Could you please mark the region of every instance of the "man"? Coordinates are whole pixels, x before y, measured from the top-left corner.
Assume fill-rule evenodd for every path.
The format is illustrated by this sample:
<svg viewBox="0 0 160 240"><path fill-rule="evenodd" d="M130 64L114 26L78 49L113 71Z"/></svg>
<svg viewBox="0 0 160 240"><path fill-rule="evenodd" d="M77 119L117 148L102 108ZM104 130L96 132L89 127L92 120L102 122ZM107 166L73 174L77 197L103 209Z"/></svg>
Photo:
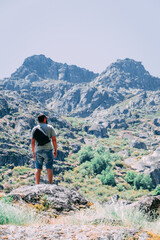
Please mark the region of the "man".
<svg viewBox="0 0 160 240"><path fill-rule="evenodd" d="M53 180L53 154L55 159L57 155L57 147L56 136L54 128L50 125L49 125L47 121L47 117L43 114L42 114L38 116L38 119L39 125L33 128L32 133L32 138L31 143L33 154L33 158L35 162L36 168L36 174L35 172L36 180L36 184L39 184L40 182L41 172L43 165L43 163L45 163L47 171L48 181L49 179L49 184L52 184ZM39 141L40 139L39 135L38 135L38 139L36 134L37 132L44 136L44 138L48 138L47 144L46 142L45 145L43 141L42 145ZM54 154L53 151L53 146L54 148Z"/></svg>

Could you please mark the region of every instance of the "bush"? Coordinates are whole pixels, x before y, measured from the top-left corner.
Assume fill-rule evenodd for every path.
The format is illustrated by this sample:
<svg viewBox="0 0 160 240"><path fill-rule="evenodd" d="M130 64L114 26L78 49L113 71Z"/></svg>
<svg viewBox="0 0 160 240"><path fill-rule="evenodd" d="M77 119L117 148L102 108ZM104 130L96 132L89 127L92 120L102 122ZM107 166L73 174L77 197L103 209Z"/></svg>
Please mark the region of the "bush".
<svg viewBox="0 0 160 240"><path fill-rule="evenodd" d="M99 174L103 171L101 170L105 170L107 166L108 162L103 155L100 155L96 154L95 156L91 161L94 173Z"/></svg>
<svg viewBox="0 0 160 240"><path fill-rule="evenodd" d="M151 179L150 175L139 174L134 180L134 185L136 189L140 189L141 188L151 190L153 187L152 179Z"/></svg>
<svg viewBox="0 0 160 240"><path fill-rule="evenodd" d="M102 154L105 153L106 149L104 146L101 146L97 148L96 151L98 154Z"/></svg>
<svg viewBox="0 0 160 240"><path fill-rule="evenodd" d="M145 189L151 190L153 187L153 183L151 178L150 175L144 175L142 181L141 180L142 188Z"/></svg>
<svg viewBox="0 0 160 240"><path fill-rule="evenodd" d="M79 151L79 163L81 164L87 161L91 161L91 160L94 156L94 152L92 147L91 146L87 146L85 147Z"/></svg>
<svg viewBox="0 0 160 240"><path fill-rule="evenodd" d="M154 193L154 195L160 195L160 184L155 188Z"/></svg>
<svg viewBox="0 0 160 240"><path fill-rule="evenodd" d="M134 179L135 179L137 175L134 171L131 171L127 172L127 173L125 177L125 181L131 185L134 185Z"/></svg>
<svg viewBox="0 0 160 240"><path fill-rule="evenodd" d="M82 176L87 176L85 175L89 176L92 176L93 174L93 168L91 162L88 162L88 161L84 163L80 166L80 174L81 172Z"/></svg>
<svg viewBox="0 0 160 240"><path fill-rule="evenodd" d="M118 191L120 192L124 190L126 188L121 184L117 184L117 186L116 186Z"/></svg>
<svg viewBox="0 0 160 240"><path fill-rule="evenodd" d="M100 175L100 179L103 185L108 185L115 186L116 185L115 176L113 172L114 171L110 171L110 173L107 169L107 171L103 171L101 177Z"/></svg>

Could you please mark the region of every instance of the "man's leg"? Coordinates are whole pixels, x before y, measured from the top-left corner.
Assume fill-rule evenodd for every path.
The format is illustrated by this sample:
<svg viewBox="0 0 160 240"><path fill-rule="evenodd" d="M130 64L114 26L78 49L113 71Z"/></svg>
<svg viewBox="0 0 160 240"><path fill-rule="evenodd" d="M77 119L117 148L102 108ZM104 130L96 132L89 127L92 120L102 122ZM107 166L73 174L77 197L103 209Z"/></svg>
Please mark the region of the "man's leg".
<svg viewBox="0 0 160 240"><path fill-rule="evenodd" d="M49 182L49 184L52 184L53 180L53 169L47 169L47 173Z"/></svg>
<svg viewBox="0 0 160 240"><path fill-rule="evenodd" d="M36 169L36 174L35 172L36 180L36 184L39 184L40 183L41 169Z"/></svg>

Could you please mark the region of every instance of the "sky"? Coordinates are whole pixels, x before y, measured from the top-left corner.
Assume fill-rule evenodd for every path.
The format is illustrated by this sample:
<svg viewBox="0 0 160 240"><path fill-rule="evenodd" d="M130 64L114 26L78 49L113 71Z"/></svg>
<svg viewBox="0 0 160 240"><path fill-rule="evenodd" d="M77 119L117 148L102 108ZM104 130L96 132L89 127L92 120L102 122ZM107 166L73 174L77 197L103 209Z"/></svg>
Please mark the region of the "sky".
<svg viewBox="0 0 160 240"><path fill-rule="evenodd" d="M107 66L119 59L131 58L137 61L141 61L145 68L152 75L160 78L160 0L0 0L0 78L9 77L11 73L15 72L17 68L21 66L25 58L35 55L42 54L56 62L66 63L70 65L75 65L92 71L96 73L100 73L105 70Z"/></svg>

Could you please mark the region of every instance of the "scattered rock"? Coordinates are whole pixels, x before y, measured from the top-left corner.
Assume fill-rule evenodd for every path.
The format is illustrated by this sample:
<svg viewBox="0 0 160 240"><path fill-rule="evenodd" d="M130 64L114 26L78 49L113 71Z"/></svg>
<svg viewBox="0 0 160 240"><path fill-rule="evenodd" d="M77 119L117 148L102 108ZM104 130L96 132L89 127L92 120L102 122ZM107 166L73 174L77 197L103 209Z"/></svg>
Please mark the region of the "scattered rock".
<svg viewBox="0 0 160 240"><path fill-rule="evenodd" d="M0 184L0 190L4 190L4 186Z"/></svg>
<svg viewBox="0 0 160 240"><path fill-rule="evenodd" d="M153 124L158 127L160 126L160 118L154 118L153 120Z"/></svg>

